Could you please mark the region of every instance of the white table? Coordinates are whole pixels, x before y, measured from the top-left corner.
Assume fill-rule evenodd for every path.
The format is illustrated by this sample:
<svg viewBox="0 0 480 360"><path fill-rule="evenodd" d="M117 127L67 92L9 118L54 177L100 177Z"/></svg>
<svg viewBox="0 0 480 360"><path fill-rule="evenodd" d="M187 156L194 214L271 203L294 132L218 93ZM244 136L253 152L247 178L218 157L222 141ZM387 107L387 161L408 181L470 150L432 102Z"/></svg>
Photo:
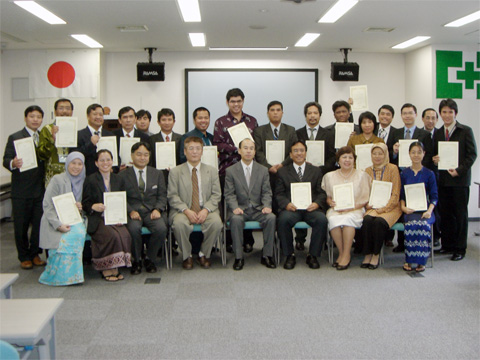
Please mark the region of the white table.
<svg viewBox="0 0 480 360"><path fill-rule="evenodd" d="M18 299L0 300L0 339L17 346L38 346L40 359L55 359L55 314L64 300L60 298L52 298L50 299Z"/></svg>
<svg viewBox="0 0 480 360"><path fill-rule="evenodd" d="M4 274L0 274L0 299L11 299L12 297L12 284L18 279L19 275L18 273L6 273Z"/></svg>

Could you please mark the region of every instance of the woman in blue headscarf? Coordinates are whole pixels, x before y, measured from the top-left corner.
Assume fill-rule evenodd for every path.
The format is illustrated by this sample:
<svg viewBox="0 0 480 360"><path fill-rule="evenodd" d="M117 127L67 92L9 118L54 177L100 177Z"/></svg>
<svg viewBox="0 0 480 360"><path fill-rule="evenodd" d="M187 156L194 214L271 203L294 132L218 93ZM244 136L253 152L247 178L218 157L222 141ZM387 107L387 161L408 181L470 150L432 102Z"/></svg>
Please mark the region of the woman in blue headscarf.
<svg viewBox="0 0 480 360"><path fill-rule="evenodd" d="M49 249L49 255L47 265L44 271L39 278L39 282L43 284L55 286L70 285L84 282L82 259L82 255L86 232L86 228L83 222L72 225L64 224L60 221L54 206L52 198L56 196L66 194L72 192L78 209L82 214L82 199L83 185L86 175L84 163L85 159L83 154L79 152L73 152L68 155L65 165L65 173L55 175L50 181L46 190L43 202L43 208L44 212L42 217L40 229L40 247L44 249Z"/></svg>

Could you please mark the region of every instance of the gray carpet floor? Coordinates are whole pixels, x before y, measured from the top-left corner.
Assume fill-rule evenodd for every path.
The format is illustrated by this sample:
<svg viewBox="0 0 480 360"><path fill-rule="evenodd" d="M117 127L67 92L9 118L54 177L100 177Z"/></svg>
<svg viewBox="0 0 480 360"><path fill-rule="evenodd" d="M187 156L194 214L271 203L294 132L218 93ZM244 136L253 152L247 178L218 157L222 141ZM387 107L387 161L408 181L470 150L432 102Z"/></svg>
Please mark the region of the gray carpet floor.
<svg viewBox="0 0 480 360"><path fill-rule="evenodd" d="M207 271L196 266L192 271L181 270L181 256L174 257L174 269L167 271L162 260L157 273L134 276L124 269L125 280L115 283L106 283L90 265L85 267L85 284L68 287L50 287L37 283L42 269L22 270L16 258L12 223L2 223L1 228L1 273L16 272L21 274L13 288L13 298L41 298L60 297L66 299L57 315L57 357L61 359L419 359L480 359L480 238L472 236L480 224L471 222L467 257L461 262L451 262L448 256L436 256L434 267L417 276L412 276L402 270L403 255L391 253L391 247L385 250L385 264L376 270L359 269L363 256L354 255L351 267L345 271L337 271L328 264L327 253L322 254L320 270L310 270L305 263L306 253L297 254L297 265L294 270L268 269L260 264L261 239L256 242L254 252L247 254L244 269L238 272L232 269L233 255L229 254L227 267L222 267L219 254L212 255L212 268ZM160 283L145 283L150 278L161 278Z"/></svg>

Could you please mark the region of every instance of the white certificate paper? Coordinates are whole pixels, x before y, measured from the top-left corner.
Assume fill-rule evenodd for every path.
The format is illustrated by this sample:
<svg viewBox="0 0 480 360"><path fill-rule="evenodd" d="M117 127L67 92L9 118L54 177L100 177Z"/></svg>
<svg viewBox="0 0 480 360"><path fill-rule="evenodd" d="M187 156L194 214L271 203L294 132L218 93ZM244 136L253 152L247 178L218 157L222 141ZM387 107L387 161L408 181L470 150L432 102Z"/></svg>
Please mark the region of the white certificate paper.
<svg viewBox="0 0 480 360"><path fill-rule="evenodd" d="M284 161L285 149L285 141L283 140L266 140L266 155L267 163L273 166L274 165L280 164Z"/></svg>
<svg viewBox="0 0 480 360"><path fill-rule="evenodd" d="M73 225L79 223L83 221L79 211L76 205L76 201L72 192L67 193L53 197L52 198L53 203L58 217L62 224L69 225Z"/></svg>
<svg viewBox="0 0 480 360"><path fill-rule="evenodd" d="M335 125L335 148L340 148L347 145L349 139L351 134L354 130L354 124L349 122L343 123L338 121Z"/></svg>
<svg viewBox="0 0 480 360"><path fill-rule="evenodd" d="M204 146L203 148L203 152L201 160L202 163L212 166L218 170L218 153L217 146Z"/></svg>
<svg viewBox="0 0 480 360"><path fill-rule="evenodd" d="M352 110L353 111L367 111L368 109L368 96L367 85L361 85L359 86L351 86L350 89L350 98L353 99Z"/></svg>
<svg viewBox="0 0 480 360"><path fill-rule="evenodd" d="M155 143L155 150L156 168L162 170L167 169L171 169L176 166L176 144L173 140L169 142L159 142Z"/></svg>
<svg viewBox="0 0 480 360"><path fill-rule="evenodd" d="M126 191L117 191L115 192L104 192L104 203L105 207L104 216L105 225L127 224L127 212Z"/></svg>
<svg viewBox="0 0 480 360"><path fill-rule="evenodd" d="M140 142L140 138L138 137L121 137L120 140L120 156L121 164L124 164L128 166L133 166L133 162L131 156L131 148L135 143Z"/></svg>
<svg viewBox="0 0 480 360"><path fill-rule="evenodd" d="M360 145L355 145L355 152L357 157L356 162L356 169L363 170L367 168L372 166L371 149L373 145L374 144L364 144Z"/></svg>
<svg viewBox="0 0 480 360"><path fill-rule="evenodd" d="M297 183L291 183L291 202L295 205L297 209L301 210L305 210L312 203L311 186L311 182L301 182Z"/></svg>
<svg viewBox="0 0 480 360"><path fill-rule="evenodd" d="M244 124L243 122L229 128L228 127L228 131L236 147L239 148L239 145L241 141L248 138L249 139L253 141L253 139L245 123Z"/></svg>
<svg viewBox="0 0 480 360"><path fill-rule="evenodd" d="M29 137L13 141L17 158L22 159L23 163L22 167L18 170L21 172L36 168L38 167L36 154L34 142L32 137Z"/></svg>
<svg viewBox="0 0 480 360"><path fill-rule="evenodd" d="M417 139L400 139L399 142L398 165L398 167L410 167L412 164L409 154L409 147L411 143L418 141Z"/></svg>
<svg viewBox="0 0 480 360"><path fill-rule="evenodd" d="M112 153L113 157L113 166L118 166L118 160L117 143L116 136L104 136L106 137L101 137L99 141L96 146L97 150L97 152L103 149L107 149L108 150Z"/></svg>
<svg viewBox="0 0 480 360"><path fill-rule="evenodd" d="M439 157L438 170L445 170L454 169L458 168L459 148L457 141L438 141L438 153Z"/></svg>
<svg viewBox="0 0 480 360"><path fill-rule="evenodd" d="M59 129L56 134L55 145L57 148L60 147L68 148L77 147L77 135L78 119L75 117L56 117L55 123Z"/></svg>
<svg viewBox="0 0 480 360"><path fill-rule="evenodd" d="M307 148L307 152L306 161L310 163L315 166L322 166L324 165L325 143L323 140L307 140L306 142Z"/></svg>
<svg viewBox="0 0 480 360"><path fill-rule="evenodd" d="M416 183L418 184L404 185L406 203L406 207L412 209L416 211L426 211L428 207L427 206L426 192L424 183Z"/></svg>
<svg viewBox="0 0 480 360"><path fill-rule="evenodd" d="M350 182L345 184L335 185L333 187L333 199L337 205L333 209L337 211L340 210L354 209L355 205L354 196L353 183Z"/></svg>
<svg viewBox="0 0 480 360"><path fill-rule="evenodd" d="M386 206L390 199L392 190L392 183L390 182L373 180L372 185L369 201L369 205L370 205L375 209L381 208Z"/></svg>

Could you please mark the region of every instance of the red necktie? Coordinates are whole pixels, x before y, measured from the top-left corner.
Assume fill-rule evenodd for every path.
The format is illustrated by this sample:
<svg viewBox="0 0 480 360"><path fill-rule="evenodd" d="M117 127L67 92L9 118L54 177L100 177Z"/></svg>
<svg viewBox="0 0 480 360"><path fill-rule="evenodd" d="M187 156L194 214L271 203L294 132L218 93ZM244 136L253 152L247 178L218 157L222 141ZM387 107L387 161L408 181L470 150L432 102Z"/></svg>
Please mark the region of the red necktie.
<svg viewBox="0 0 480 360"><path fill-rule="evenodd" d="M130 134L126 134L126 136L130 138Z"/></svg>
<svg viewBox="0 0 480 360"><path fill-rule="evenodd" d="M450 138L448 129L446 129L446 134L445 138L446 136L446 141L449 141L449 137Z"/></svg>
<svg viewBox="0 0 480 360"><path fill-rule="evenodd" d="M169 136L167 134L166 138L166 142L169 142L170 140Z"/></svg>

